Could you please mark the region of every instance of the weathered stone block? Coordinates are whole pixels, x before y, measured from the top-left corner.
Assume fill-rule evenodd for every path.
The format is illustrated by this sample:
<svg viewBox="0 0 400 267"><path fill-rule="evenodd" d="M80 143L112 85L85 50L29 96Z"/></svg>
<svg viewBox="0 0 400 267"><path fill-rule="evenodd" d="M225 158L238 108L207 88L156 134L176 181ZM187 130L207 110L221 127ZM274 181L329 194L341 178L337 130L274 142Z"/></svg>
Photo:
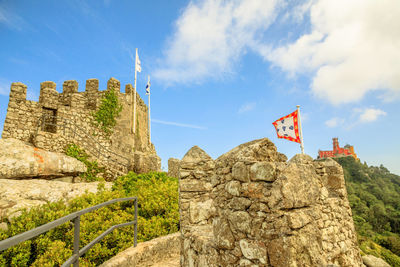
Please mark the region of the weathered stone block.
<svg viewBox="0 0 400 267"><path fill-rule="evenodd" d="M240 247L243 254L247 259L258 259L262 264L266 264L267 262L267 252L266 247L264 243L260 241L256 241L243 239L239 241Z"/></svg>
<svg viewBox="0 0 400 267"><path fill-rule="evenodd" d="M237 181L229 181L225 186L225 190L230 194L233 196L239 196L241 192L241 183Z"/></svg>
<svg viewBox="0 0 400 267"><path fill-rule="evenodd" d="M248 213L244 211L239 211L231 212L229 211L227 215L229 215L227 217L231 227L232 232L237 232L239 231L245 233L250 233L251 227L251 221L252 219Z"/></svg>
<svg viewBox="0 0 400 267"><path fill-rule="evenodd" d="M232 168L232 178L236 180L244 182L248 182L249 180L249 166L242 162L237 162Z"/></svg>
<svg viewBox="0 0 400 267"><path fill-rule="evenodd" d="M276 180L276 168L274 163L270 162L257 162L250 167L250 179L254 181L265 181L272 182Z"/></svg>
<svg viewBox="0 0 400 267"><path fill-rule="evenodd" d="M235 239L230 228L228 223L227 220L220 218L215 218L213 221L213 227L214 239L217 247L221 249L232 249L234 245Z"/></svg>
<svg viewBox="0 0 400 267"><path fill-rule="evenodd" d="M193 179L188 179L180 182L180 191L183 192L209 192L212 188L211 184L204 181L201 181Z"/></svg>
<svg viewBox="0 0 400 267"><path fill-rule="evenodd" d="M251 201L249 199L242 197L234 197L229 201L228 205L228 209L229 208L233 210L245 210L251 205Z"/></svg>
<svg viewBox="0 0 400 267"><path fill-rule="evenodd" d="M192 201L189 206L190 220L191 223L194 224L207 220L215 213L215 209L212 204L213 203L212 198L208 200L203 202L198 202Z"/></svg>

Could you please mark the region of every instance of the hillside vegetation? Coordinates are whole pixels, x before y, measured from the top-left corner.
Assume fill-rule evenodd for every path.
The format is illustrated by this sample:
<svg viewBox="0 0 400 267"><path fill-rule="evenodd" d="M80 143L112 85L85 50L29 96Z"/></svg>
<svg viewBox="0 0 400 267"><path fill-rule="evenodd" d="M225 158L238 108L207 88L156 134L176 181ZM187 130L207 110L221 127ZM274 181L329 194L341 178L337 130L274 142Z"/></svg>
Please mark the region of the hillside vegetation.
<svg viewBox="0 0 400 267"><path fill-rule="evenodd" d="M179 227L178 188L178 180L163 173L136 174L131 172L129 174L119 177L114 183L112 191L102 190L96 194L91 193L78 197L67 203L59 202L51 203L25 211L20 217L15 218L7 231L0 230L0 241L15 235L29 230L79 210L113 199L134 196L138 196L138 242L145 241L161 236L177 232ZM73 233L73 223L66 223L58 227L30 240L23 242L0 253L0 266L59 266L72 255ZM133 202L119 202L81 216L80 231L80 249L110 227L114 225L134 220L134 209ZM134 238L133 233L135 227L129 226L115 230L88 251L80 260L80 266L97 266L118 253L133 245Z"/></svg>
<svg viewBox="0 0 400 267"><path fill-rule="evenodd" d="M349 201L352 209L353 218L358 236L360 247L364 253L379 256L393 266L400 266L400 176L391 173L382 165L379 167L368 166L366 163L362 164L351 157L336 158L336 161L343 167Z"/></svg>

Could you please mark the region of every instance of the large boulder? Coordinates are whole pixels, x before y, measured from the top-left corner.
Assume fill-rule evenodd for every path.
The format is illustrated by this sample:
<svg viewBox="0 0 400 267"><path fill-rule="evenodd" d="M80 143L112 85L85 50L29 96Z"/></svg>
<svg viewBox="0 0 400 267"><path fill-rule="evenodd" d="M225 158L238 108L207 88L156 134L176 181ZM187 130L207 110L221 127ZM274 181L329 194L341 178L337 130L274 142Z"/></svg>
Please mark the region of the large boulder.
<svg viewBox="0 0 400 267"><path fill-rule="evenodd" d="M86 166L81 162L76 159L61 153L51 152L34 147L29 144L19 140L11 138L0 139L0 179L24 179L35 178L50 179L68 176L77 176L81 173L86 172Z"/></svg>

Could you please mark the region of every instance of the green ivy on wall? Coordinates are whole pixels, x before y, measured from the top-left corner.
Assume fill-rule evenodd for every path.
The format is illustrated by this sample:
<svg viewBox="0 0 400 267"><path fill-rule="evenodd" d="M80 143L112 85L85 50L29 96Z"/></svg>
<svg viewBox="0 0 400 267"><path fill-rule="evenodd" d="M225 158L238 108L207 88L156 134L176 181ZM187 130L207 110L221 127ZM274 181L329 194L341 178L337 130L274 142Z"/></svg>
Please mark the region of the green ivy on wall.
<svg viewBox="0 0 400 267"><path fill-rule="evenodd" d="M88 170L79 177L83 178L85 182L100 181L104 181L104 178L100 177L99 178L99 174L104 174L105 170L104 168L99 167L97 161L90 161L89 159L89 155L81 148L78 145L74 144L69 144L65 149L65 154L78 160L82 162L86 165L87 169Z"/></svg>
<svg viewBox="0 0 400 267"><path fill-rule="evenodd" d="M100 104L99 108L93 115L95 122L106 134L111 135L113 128L116 124L116 119L119 115L122 110L122 106L119 102L118 97L114 89L106 91L104 96L101 100L101 104Z"/></svg>

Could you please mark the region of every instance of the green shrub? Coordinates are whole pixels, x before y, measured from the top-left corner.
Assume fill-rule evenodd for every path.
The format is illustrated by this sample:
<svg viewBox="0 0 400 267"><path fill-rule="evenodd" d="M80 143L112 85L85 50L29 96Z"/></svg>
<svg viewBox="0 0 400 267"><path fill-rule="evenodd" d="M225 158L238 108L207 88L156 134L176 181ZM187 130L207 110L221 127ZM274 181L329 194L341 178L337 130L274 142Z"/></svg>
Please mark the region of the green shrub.
<svg viewBox="0 0 400 267"><path fill-rule="evenodd" d="M115 89L111 89L106 91L104 96L101 100L101 104L100 104L99 108L93 115L96 125L100 127L107 135L112 134L113 128L116 124L116 119L119 115L122 110L122 105L119 103L118 96L115 91Z"/></svg>
<svg viewBox="0 0 400 267"><path fill-rule="evenodd" d="M133 196L138 196L138 242L146 241L156 237L178 231L179 220L178 197L178 179L166 176L165 173L154 173L138 175L130 173L116 180L112 191L104 191L104 185L99 187L98 194L88 193L74 199L66 203L60 201L33 208L29 211L23 211L21 216L15 218L7 231L0 230L0 241L29 230L74 212L112 199ZM68 222L33 239L23 242L0 253L0 266L59 266L72 255L73 245L73 224ZM116 203L81 216L80 229L80 249L103 232L114 225L134 220L134 210L133 201ZM101 242L90 249L80 260L80 266L97 266L123 250L133 245L134 239L134 225L114 230L104 238Z"/></svg>
<svg viewBox="0 0 400 267"><path fill-rule="evenodd" d="M166 234L178 231L179 227L178 184L178 179L172 177L168 177L165 173L152 172L147 174L140 174L138 175L130 171L127 175L119 177L114 183L113 190L122 191L127 195L138 197L138 213L140 222L138 226L143 231L139 231L141 234L140 238L143 240L149 240L158 236Z"/></svg>
<svg viewBox="0 0 400 267"><path fill-rule="evenodd" d="M89 159L89 155L81 148L78 145L74 144L69 144L65 149L65 153L69 156L77 159L85 164L87 168L87 171L79 176L84 179L83 180L88 182L97 181L104 181L103 177L99 176L99 174L103 174L104 176L105 169L100 167L99 166L97 162L98 161L90 161Z"/></svg>
<svg viewBox="0 0 400 267"><path fill-rule="evenodd" d="M369 254L383 259L389 264L392 266L400 266L400 257L393 253L389 250L382 247L371 240L367 239L366 239L359 241L360 248L361 250L364 254Z"/></svg>

